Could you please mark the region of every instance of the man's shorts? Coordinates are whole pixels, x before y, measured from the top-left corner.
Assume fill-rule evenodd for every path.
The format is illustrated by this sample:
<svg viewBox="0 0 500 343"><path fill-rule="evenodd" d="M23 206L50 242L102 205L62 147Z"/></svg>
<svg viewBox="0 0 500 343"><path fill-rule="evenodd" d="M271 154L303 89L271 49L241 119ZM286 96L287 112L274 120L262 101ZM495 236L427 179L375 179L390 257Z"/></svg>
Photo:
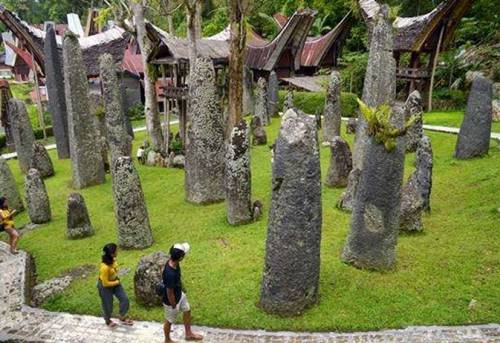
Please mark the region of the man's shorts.
<svg viewBox="0 0 500 343"><path fill-rule="evenodd" d="M169 323L173 324L175 321L176 317L179 312L186 312L190 310L190 306L188 302L187 298L184 292L183 292L180 300L175 309L172 306L164 304L163 305L165 313L165 318Z"/></svg>

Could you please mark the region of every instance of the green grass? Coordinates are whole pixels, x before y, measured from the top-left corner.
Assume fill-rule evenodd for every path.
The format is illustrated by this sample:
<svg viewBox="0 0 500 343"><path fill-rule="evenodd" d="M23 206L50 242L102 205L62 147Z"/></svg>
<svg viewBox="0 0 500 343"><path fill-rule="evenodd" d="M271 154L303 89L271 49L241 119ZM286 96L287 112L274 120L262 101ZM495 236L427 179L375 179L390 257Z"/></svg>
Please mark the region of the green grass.
<svg viewBox="0 0 500 343"><path fill-rule="evenodd" d="M322 191L323 221L321 255L320 302L297 318L282 318L266 314L257 307L262 276L268 211L270 203L271 168L269 147L252 147L252 181L254 198L264 200L265 212L260 221L239 227L232 227L226 224L224 203L198 207L184 202L183 170L138 166L155 240L153 247L142 251L120 251L118 258L121 267L132 271L121 279L131 299L131 315L138 319L162 321L164 311L160 308L144 308L135 302L133 288L133 273L141 256L158 250L167 251L173 242L189 241L192 249L183 263L183 276L196 324L238 328L263 328L271 330L343 331L370 330L414 325L487 323L500 322L500 214L497 210L500 206L500 147L494 142L487 157L458 162L452 158L456 136L429 132L434 147L435 161L432 200L432 212L423 218L425 228L422 234L401 234L397 249L397 266L394 271L383 273L358 270L342 263L339 258L349 229L350 216L336 209L335 204L342 191L324 187ZM40 281L51 278L70 268L85 264L99 265L102 245L117 239L109 174L106 184L82 190L97 235L81 240L65 239L66 203L71 177L69 161L58 161L53 150L51 154L57 175L46 180L51 202L53 221L21 237L20 247L34 254ZM100 315L100 302L96 289L97 270L95 274L75 282L61 295L49 300L44 306L48 310ZM322 176L326 175L329 153L326 148L321 148ZM279 122L275 119L267 131L271 142L276 138ZM16 161L9 161L21 189L22 178ZM410 174L414 155L408 155L405 174ZM28 221L25 212L15 219L18 226ZM478 304L474 310L468 310L468 304L474 298ZM135 146L144 139L144 132L136 135Z"/></svg>
<svg viewBox="0 0 500 343"><path fill-rule="evenodd" d="M460 128L464 115L464 111L435 111L429 112L424 114L424 124L433 125L453 127ZM500 122L493 122L491 131L500 133Z"/></svg>

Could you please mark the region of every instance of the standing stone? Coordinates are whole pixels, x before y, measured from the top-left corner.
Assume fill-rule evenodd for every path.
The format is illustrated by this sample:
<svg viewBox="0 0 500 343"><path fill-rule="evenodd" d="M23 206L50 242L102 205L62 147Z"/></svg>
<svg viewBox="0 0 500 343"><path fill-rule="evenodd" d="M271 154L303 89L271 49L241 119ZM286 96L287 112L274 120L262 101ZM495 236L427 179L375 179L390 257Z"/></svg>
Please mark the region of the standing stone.
<svg viewBox="0 0 500 343"><path fill-rule="evenodd" d="M27 113L25 104L21 101L16 99L10 99L8 107L10 112L9 114L11 125L12 134L15 144L18 161L21 171L26 174L29 170L32 158L32 148L35 138L29 118Z"/></svg>
<svg viewBox="0 0 500 343"><path fill-rule="evenodd" d="M269 124L269 120L268 105L267 106L268 98L267 87L266 80L262 77L258 79L257 86L255 94L255 116L259 117L263 126L267 126Z"/></svg>
<svg viewBox="0 0 500 343"><path fill-rule="evenodd" d="M424 135L420 141L417 149L415 162L416 172L416 183L422 197L423 201L424 210L430 211L430 198L432 187L433 156L433 153L430 138Z"/></svg>
<svg viewBox="0 0 500 343"><path fill-rule="evenodd" d="M67 237L70 239L75 239L87 237L94 235L95 231L91 224L86 205L83 196L78 193L72 193L68 196L67 213Z"/></svg>
<svg viewBox="0 0 500 343"><path fill-rule="evenodd" d="M47 151L44 146L40 143L35 141L32 146L32 158L30 164L30 168L36 168L40 173L42 178L45 178L54 175L54 171L53 164Z"/></svg>
<svg viewBox="0 0 500 343"><path fill-rule="evenodd" d="M154 253L141 257L134 275L134 287L135 299L140 303L147 306L154 306L162 304L162 298L155 293L156 286L162 278L163 269L168 261L169 257L162 252L154 252Z"/></svg>
<svg viewBox="0 0 500 343"><path fill-rule="evenodd" d="M269 76L268 89L268 112L269 116L277 116L278 114L279 98L279 82L275 71L272 71Z"/></svg>
<svg viewBox="0 0 500 343"><path fill-rule="evenodd" d="M500 84L499 82L495 82L492 87L493 96L492 107L492 120L495 122L500 122Z"/></svg>
<svg viewBox="0 0 500 343"><path fill-rule="evenodd" d="M4 158L0 156L0 196L6 197L8 201L9 207L14 209L20 212L24 210L24 206L21 197L17 188L16 182L12 173L7 163Z"/></svg>
<svg viewBox="0 0 500 343"><path fill-rule="evenodd" d="M267 136L266 132L262 126L260 117L254 116L253 115L251 122L252 145L263 145L267 144Z"/></svg>
<svg viewBox="0 0 500 343"><path fill-rule="evenodd" d="M330 143L330 151L331 153L330 164L325 184L330 187L346 187L348 180L348 176L352 168L352 157L350 149L348 143L343 139L339 136L335 136Z"/></svg>
<svg viewBox="0 0 500 343"><path fill-rule="evenodd" d="M409 96L406 102L405 106L406 120L410 119L411 116L415 116L417 118L413 124L408 130L406 134L406 152L415 152L421 139L423 135L423 127L422 116L423 112L422 99L420 93L417 91L413 91Z"/></svg>
<svg viewBox="0 0 500 343"><path fill-rule="evenodd" d="M235 225L244 224L252 221L251 182L250 156L249 131L245 120L241 120L233 129L231 135L227 151L226 164L226 197L227 219L230 225Z"/></svg>
<svg viewBox="0 0 500 343"><path fill-rule="evenodd" d="M322 121L321 114L319 109L316 109L315 113L315 117L316 127L318 131L322 128Z"/></svg>
<svg viewBox="0 0 500 343"><path fill-rule="evenodd" d="M117 74L118 69L111 55L107 53L100 57L100 74L102 83L104 101L106 128L107 126L107 139L111 155L111 162L122 156L130 156L132 147L131 138L127 132L124 119L125 115L123 111L119 80Z"/></svg>
<svg viewBox="0 0 500 343"><path fill-rule="evenodd" d="M51 220L51 212L49 199L44 182L38 170L31 168L25 178L25 183L26 199L29 217L32 223L36 224L40 224L48 222Z"/></svg>
<svg viewBox="0 0 500 343"><path fill-rule="evenodd" d="M200 204L214 203L225 199L225 177L224 173L225 163L224 122L218 99L214 68L211 59L198 58L191 75L190 96L192 114L189 119L186 141L185 172L185 189L187 201Z"/></svg>
<svg viewBox="0 0 500 343"><path fill-rule="evenodd" d="M332 71L330 78L329 84L327 90L323 115L324 124L323 137L323 142L331 142L335 136L341 136L341 109L340 104L341 84L340 75L338 71Z"/></svg>
<svg viewBox="0 0 500 343"><path fill-rule="evenodd" d="M120 157L113 163L112 170L112 178L115 213L118 229L118 242L120 247L127 249L141 249L149 247L153 244L153 238L143 192L139 177L130 157Z"/></svg>
<svg viewBox="0 0 500 343"><path fill-rule="evenodd" d="M56 41L56 34L53 25L49 25L46 34L44 43L45 63L46 84L48 99L48 109L51 115L54 135L56 141L57 151L59 159L66 159L70 157L69 139L68 134L67 111L64 87L63 67Z"/></svg>
<svg viewBox="0 0 500 343"><path fill-rule="evenodd" d="M254 95L253 86L253 72L249 67L245 65L243 72L243 115L253 115L255 111Z"/></svg>
<svg viewBox="0 0 500 343"><path fill-rule="evenodd" d="M287 110L290 109L294 108L293 92L292 90L288 90L285 96L284 102L283 105L283 114L286 113Z"/></svg>
<svg viewBox="0 0 500 343"><path fill-rule="evenodd" d="M481 156L488 153L489 148L492 122L492 82L480 74L474 78L465 113L458 137L454 156L458 159L469 159L474 157Z"/></svg>
<svg viewBox="0 0 500 343"><path fill-rule="evenodd" d="M352 169L348 176L347 187L342 194L340 198L337 203L337 208L349 212L353 210L354 197L357 192L361 175L361 170L357 169Z"/></svg>
<svg viewBox="0 0 500 343"><path fill-rule="evenodd" d="M422 231L422 213L424 209L424 202L418 188L417 179L417 171L414 171L402 189L400 213L400 230L409 232Z"/></svg>
<svg viewBox="0 0 500 343"><path fill-rule="evenodd" d="M320 163L317 132L313 118L297 114L295 110L288 110L283 118L279 136L276 142L272 176L272 194L267 237L265 263L260 299L260 305L266 312L286 316L299 314L318 301L321 231L322 220Z"/></svg>
<svg viewBox="0 0 500 343"><path fill-rule="evenodd" d="M89 112L89 101L88 97L89 89L86 73L86 68L83 61L81 49L77 38L74 34L66 32L63 44L63 53L65 88L66 99L68 114L68 128L70 147L70 151L72 166L73 186L78 189L94 185L105 183L105 175L103 162L99 147L96 131L97 130Z"/></svg>
<svg viewBox="0 0 500 343"><path fill-rule="evenodd" d="M357 126L357 119L355 118L349 118L347 123L346 126L346 133L349 134L355 134Z"/></svg>

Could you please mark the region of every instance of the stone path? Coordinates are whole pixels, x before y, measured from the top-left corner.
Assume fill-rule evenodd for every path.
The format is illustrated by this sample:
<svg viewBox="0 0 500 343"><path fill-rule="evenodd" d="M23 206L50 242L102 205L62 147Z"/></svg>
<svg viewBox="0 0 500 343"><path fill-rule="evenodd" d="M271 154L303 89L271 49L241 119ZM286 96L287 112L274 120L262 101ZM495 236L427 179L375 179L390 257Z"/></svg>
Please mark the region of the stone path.
<svg viewBox="0 0 500 343"><path fill-rule="evenodd" d="M107 343L121 342L126 343L163 343L162 323L138 321L131 327L120 325L113 330L105 326L102 318L91 316L51 312L23 305L27 291L29 270L26 266L29 260L26 253L22 252L15 256L9 254L7 245L0 241L0 342ZM413 327L397 330L385 330L374 332L340 333L331 332L319 333L271 332L259 330L237 330L202 327L192 327L195 331L204 334L204 343L252 343L300 343L369 342L373 343L390 342L500 342L500 324L447 327L438 326ZM183 330L182 325L174 325L172 337L182 342Z"/></svg>

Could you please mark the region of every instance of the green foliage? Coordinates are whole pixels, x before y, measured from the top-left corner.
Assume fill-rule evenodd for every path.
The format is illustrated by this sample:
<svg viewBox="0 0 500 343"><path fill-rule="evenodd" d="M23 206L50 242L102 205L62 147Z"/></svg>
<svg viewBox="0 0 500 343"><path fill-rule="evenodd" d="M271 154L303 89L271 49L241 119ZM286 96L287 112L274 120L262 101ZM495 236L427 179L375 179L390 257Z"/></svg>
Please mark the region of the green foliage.
<svg viewBox="0 0 500 343"><path fill-rule="evenodd" d="M182 153L183 151L183 146L182 141L179 136L174 135L174 138L171 140L169 148L171 152L172 151L177 155Z"/></svg>
<svg viewBox="0 0 500 343"><path fill-rule="evenodd" d="M433 100L439 100L443 101L447 103L447 108L458 109L464 108L467 102L467 93L461 90L457 90L446 88L442 88L433 92Z"/></svg>
<svg viewBox="0 0 500 343"><path fill-rule="evenodd" d="M202 26L203 32L203 36L211 36L216 34L222 31L228 26L229 22L227 14L227 7L221 7L216 9L211 14L211 18Z"/></svg>
<svg viewBox="0 0 500 343"><path fill-rule="evenodd" d="M358 95L361 96L363 88L365 74L368 61L368 52L364 53L348 53L344 54L341 61L343 68L340 69L342 88Z"/></svg>
<svg viewBox="0 0 500 343"><path fill-rule="evenodd" d="M391 106L384 104L374 108L367 106L362 100L358 99L358 102L360 110L367 123L367 131L368 135L373 136L376 142L380 144L384 144L385 149L389 152L393 150L396 146L396 138L405 134L408 128L416 121L417 117L413 116L409 118L402 128L395 127L391 122L392 116L392 110Z"/></svg>
<svg viewBox="0 0 500 343"><path fill-rule="evenodd" d="M127 115L128 115L131 120L138 120L144 118L145 112L144 106L142 103L138 102L128 109Z"/></svg>
<svg viewBox="0 0 500 343"><path fill-rule="evenodd" d="M294 98L294 105L299 109L309 114L314 114L318 110L322 112L324 108L326 92L293 92ZM343 92L341 94L341 108L342 116L347 117L356 117L358 105L357 102L357 96L351 93ZM279 96L280 108L282 108L286 94L286 91L280 91Z"/></svg>

